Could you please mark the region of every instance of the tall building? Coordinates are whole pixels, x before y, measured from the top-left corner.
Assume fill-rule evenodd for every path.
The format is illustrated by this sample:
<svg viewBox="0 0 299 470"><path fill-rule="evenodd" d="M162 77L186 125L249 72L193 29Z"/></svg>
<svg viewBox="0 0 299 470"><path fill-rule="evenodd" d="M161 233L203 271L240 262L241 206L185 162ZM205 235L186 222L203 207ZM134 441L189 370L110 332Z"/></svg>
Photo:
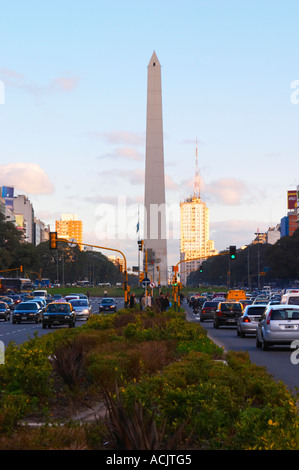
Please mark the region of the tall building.
<svg viewBox="0 0 299 470"><path fill-rule="evenodd" d="M58 238L64 238L69 240L74 239L79 243L83 243L83 222L79 220L77 214L62 214L60 220L55 222L55 229L57 233ZM83 250L83 245L79 245L80 250Z"/></svg>
<svg viewBox="0 0 299 470"><path fill-rule="evenodd" d="M33 206L28 198L24 195L18 195L13 198L13 211L15 216L17 228L23 230L24 236L24 241L34 244L35 240L34 223L34 211Z"/></svg>
<svg viewBox="0 0 299 470"><path fill-rule="evenodd" d="M147 266L149 274L153 277L155 270L159 265L160 279L161 285L166 285L168 281L167 264L167 244L166 221L165 190L164 163L163 129L162 106L161 67L160 63L154 51L148 65L147 90L147 108L146 131L146 150L145 173L145 191L144 204L145 208L144 223L144 248L151 257L151 263Z"/></svg>
<svg viewBox="0 0 299 470"><path fill-rule="evenodd" d="M202 262L209 256L217 254L214 247L214 241L209 239L209 210L205 203L201 200L200 193L200 176L198 170L198 165L197 144L196 147L196 163L195 176L194 191L193 195L180 204L181 226L180 253L180 261L187 260L192 260L192 261L180 263L180 280L186 286L188 276L191 272L197 270ZM194 258L202 258L198 260L194 260Z"/></svg>

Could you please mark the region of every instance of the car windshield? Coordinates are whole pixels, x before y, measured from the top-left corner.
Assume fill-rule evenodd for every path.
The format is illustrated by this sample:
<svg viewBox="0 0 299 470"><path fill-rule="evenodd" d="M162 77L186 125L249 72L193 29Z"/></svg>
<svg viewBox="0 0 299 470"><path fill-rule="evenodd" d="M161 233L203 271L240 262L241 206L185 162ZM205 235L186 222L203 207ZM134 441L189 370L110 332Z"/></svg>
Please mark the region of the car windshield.
<svg viewBox="0 0 299 470"><path fill-rule="evenodd" d="M61 304L49 304L48 309L47 307L47 312L54 313L68 313L71 311L69 305Z"/></svg>
<svg viewBox="0 0 299 470"><path fill-rule="evenodd" d="M112 299L106 298L108 299L103 299L102 302L102 304L107 304L114 303L114 299Z"/></svg>
<svg viewBox="0 0 299 470"><path fill-rule="evenodd" d="M6 309L6 305L4 303L0 303L0 307L1 311L2 309Z"/></svg>
<svg viewBox="0 0 299 470"><path fill-rule="evenodd" d="M31 302L33 303L27 303L19 304L16 306L16 310L24 310L22 311L37 310L38 308L38 307L35 303Z"/></svg>
<svg viewBox="0 0 299 470"><path fill-rule="evenodd" d="M71 304L75 307L86 307L88 306L88 302L85 300L71 300Z"/></svg>
<svg viewBox="0 0 299 470"><path fill-rule="evenodd" d="M278 310L272 310L271 315L271 320L299 320L299 310L291 309L280 309Z"/></svg>

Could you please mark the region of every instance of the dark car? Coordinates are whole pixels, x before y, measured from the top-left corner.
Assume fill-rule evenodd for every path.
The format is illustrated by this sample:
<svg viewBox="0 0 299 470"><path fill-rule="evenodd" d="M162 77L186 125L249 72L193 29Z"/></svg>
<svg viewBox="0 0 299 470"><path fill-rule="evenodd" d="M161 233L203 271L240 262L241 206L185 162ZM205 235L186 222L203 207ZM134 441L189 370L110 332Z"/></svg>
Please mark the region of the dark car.
<svg viewBox="0 0 299 470"><path fill-rule="evenodd" d="M2 301L6 303L9 307L11 311L13 311L15 307L14 301L13 301L11 297L5 296L1 296L0 299L0 301Z"/></svg>
<svg viewBox="0 0 299 470"><path fill-rule="evenodd" d="M202 321L209 319L214 319L214 315L216 311L217 307L219 303L218 301L205 301L203 305L200 314L200 321L204 322Z"/></svg>
<svg viewBox="0 0 299 470"><path fill-rule="evenodd" d="M240 302L232 301L224 301L219 303L217 309L214 315L214 328L219 328L219 326L226 325L230 326L233 325L237 325L238 318L242 315L243 307Z"/></svg>
<svg viewBox="0 0 299 470"><path fill-rule="evenodd" d="M53 326L67 325L71 328L75 327L75 322L76 318L75 316L75 312L71 304L67 302L51 302L47 307L43 315L43 320L42 324L43 328L50 328Z"/></svg>
<svg viewBox="0 0 299 470"><path fill-rule="evenodd" d="M116 303L114 298L110 298L106 297L108 298L103 298L99 304L99 313L104 312L116 312L117 310Z"/></svg>
<svg viewBox="0 0 299 470"><path fill-rule="evenodd" d="M0 302L0 319L3 319L5 321L10 320L10 309L8 305L4 302Z"/></svg>
<svg viewBox="0 0 299 470"><path fill-rule="evenodd" d="M12 316L12 320L13 324L18 323L30 321L34 321L36 323L40 322L42 319L42 310L37 302L33 302L32 301L28 302L22 302L17 305L16 306L13 312Z"/></svg>

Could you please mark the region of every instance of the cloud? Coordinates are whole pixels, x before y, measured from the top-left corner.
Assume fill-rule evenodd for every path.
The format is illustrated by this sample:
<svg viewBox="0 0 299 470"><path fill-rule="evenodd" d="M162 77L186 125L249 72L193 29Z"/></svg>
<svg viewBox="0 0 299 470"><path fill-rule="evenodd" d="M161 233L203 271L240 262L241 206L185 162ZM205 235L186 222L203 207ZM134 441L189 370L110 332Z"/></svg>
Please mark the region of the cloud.
<svg viewBox="0 0 299 470"><path fill-rule="evenodd" d="M124 131L99 132L96 131L89 134L93 137L98 138L108 143L114 144L129 145L144 145L145 139L144 135L139 133L135 133Z"/></svg>
<svg viewBox="0 0 299 470"><path fill-rule="evenodd" d="M99 157L101 159L107 158L109 159L113 159L117 158L129 160L140 161L143 159L143 155L134 148L132 147L128 147L124 146L113 150L111 153L107 153Z"/></svg>
<svg viewBox="0 0 299 470"><path fill-rule="evenodd" d="M238 205L252 201L253 197L247 185L243 181L232 178L222 178L205 185L204 188L205 195L207 200L211 203L215 203L225 205L229 205L233 206Z"/></svg>
<svg viewBox="0 0 299 470"><path fill-rule="evenodd" d="M54 78L48 83L44 85L40 85L34 82L28 81L25 76L18 73L12 70L2 68L0 71L0 75L6 86L16 88L26 92L36 97L39 97L49 95L60 92L69 92L74 90L78 84L79 80L77 77L69 76L61 76Z"/></svg>
<svg viewBox="0 0 299 470"><path fill-rule="evenodd" d="M38 164L32 163L26 163L20 162L4 165L0 165L0 185L7 186L13 186L19 191L24 191L25 194L50 194L54 192L54 187L43 169Z"/></svg>

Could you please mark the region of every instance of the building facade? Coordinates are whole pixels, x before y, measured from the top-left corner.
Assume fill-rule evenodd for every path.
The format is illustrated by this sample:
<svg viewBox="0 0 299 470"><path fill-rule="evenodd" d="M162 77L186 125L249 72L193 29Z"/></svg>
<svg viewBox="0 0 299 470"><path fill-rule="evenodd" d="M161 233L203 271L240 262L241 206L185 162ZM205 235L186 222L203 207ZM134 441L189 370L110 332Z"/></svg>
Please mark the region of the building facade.
<svg viewBox="0 0 299 470"><path fill-rule="evenodd" d="M191 272L197 270L203 261L210 256L216 254L213 241L209 239L209 210L205 203L201 201L200 197L192 196L180 204L181 231L180 246L180 261L185 261L179 265L181 265L180 270L180 279L183 285L186 285L188 276ZM186 262L188 259L193 261ZM198 259L194 260L194 258L202 258Z"/></svg>
<svg viewBox="0 0 299 470"><path fill-rule="evenodd" d="M60 220L55 222L55 230L57 233L58 238L64 238L69 240L74 239L82 245L79 245L80 250L83 250L83 222L79 220L77 214L62 214Z"/></svg>

